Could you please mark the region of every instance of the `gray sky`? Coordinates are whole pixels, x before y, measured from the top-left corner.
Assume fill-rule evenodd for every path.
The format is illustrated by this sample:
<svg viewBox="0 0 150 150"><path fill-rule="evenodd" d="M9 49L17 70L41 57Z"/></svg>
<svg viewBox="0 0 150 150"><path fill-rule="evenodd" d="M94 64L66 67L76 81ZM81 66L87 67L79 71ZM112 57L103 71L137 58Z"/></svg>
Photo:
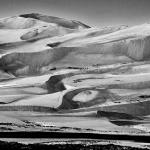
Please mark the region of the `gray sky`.
<svg viewBox="0 0 150 150"><path fill-rule="evenodd" d="M102 26L126 24L129 25L139 24L147 22L150 22L150 0L0 0L0 18L4 17L33 12L45 14L53 16L56 16L68 19L72 19L81 21L86 24L93 26L99 27Z"/></svg>

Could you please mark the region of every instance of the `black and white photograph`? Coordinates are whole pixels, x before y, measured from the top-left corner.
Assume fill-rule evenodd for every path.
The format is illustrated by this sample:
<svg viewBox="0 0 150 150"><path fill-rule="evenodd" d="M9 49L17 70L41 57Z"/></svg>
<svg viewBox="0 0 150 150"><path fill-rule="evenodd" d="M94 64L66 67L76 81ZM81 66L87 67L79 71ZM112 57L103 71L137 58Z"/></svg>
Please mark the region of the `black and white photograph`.
<svg viewBox="0 0 150 150"><path fill-rule="evenodd" d="M0 0L0 150L104 150L146 150L150 149L150 0Z"/></svg>

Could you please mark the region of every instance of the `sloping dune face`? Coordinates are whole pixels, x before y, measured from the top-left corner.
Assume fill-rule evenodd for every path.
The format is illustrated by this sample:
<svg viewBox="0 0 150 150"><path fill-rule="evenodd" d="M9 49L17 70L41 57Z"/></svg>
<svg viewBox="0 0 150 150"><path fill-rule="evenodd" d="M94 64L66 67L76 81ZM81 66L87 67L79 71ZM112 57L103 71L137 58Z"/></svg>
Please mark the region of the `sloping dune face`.
<svg viewBox="0 0 150 150"><path fill-rule="evenodd" d="M26 15L20 16L7 17L7 18L0 19L0 32L1 30L0 37L0 45L1 43L4 47L8 45L6 44L12 44L13 42L14 46L17 46L19 44L18 42L22 43L29 40L33 41L44 38L51 38L51 37L63 35L74 32L77 32L84 29L89 28L89 27L85 25L81 25L83 24L79 22L74 22L72 21L59 18L52 17L51 16L49 21L46 20L48 19L40 19L41 17L43 18L50 18L47 16L42 15L43 16L39 17L37 17L41 15L36 14L34 16L36 17L33 17L33 14L30 14L28 15L32 17L26 17Z"/></svg>
<svg viewBox="0 0 150 150"><path fill-rule="evenodd" d="M149 123L150 110L148 109L150 105L150 24L145 24L129 27L124 25L120 26L114 26L99 28L90 27L81 22L33 13L34 14L25 14L18 16L5 18L0 20L0 111L26 111L31 112L49 113L58 117L67 116L89 117L89 119L104 119L112 127L120 125L124 125L130 122L130 128L133 129L135 124L140 124L144 122Z"/></svg>
<svg viewBox="0 0 150 150"><path fill-rule="evenodd" d="M85 28L90 28L89 26L82 23L78 21L68 20L65 19L52 16L47 16L39 14L34 13L32 14L28 14L20 15L21 17L28 18L32 18L44 21L44 22L53 23L54 23L60 26L64 26L62 27L73 29L82 27Z"/></svg>
<svg viewBox="0 0 150 150"><path fill-rule="evenodd" d="M148 60L149 56L149 41L150 29L150 25L148 24L144 24L138 26L127 28L120 28L120 31L119 29L114 31L115 32L110 32L106 34L102 34L101 36L89 37L88 36L84 38L81 39L79 38L64 41L60 44L57 46L63 47L63 46L67 47L91 45L95 44L99 44L99 48L103 48L104 49L104 53L111 53L115 54L114 50L115 48L118 54L121 53L122 53L128 57L130 57L135 60L143 60L147 58ZM108 48L106 47L109 47L109 50L107 50ZM120 50L117 51L117 48L118 49Z"/></svg>
<svg viewBox="0 0 150 150"><path fill-rule="evenodd" d="M0 20L0 29L25 29L30 28L36 25L37 21L34 19L29 18L25 19L23 17L13 16L15 17L11 17L5 18Z"/></svg>

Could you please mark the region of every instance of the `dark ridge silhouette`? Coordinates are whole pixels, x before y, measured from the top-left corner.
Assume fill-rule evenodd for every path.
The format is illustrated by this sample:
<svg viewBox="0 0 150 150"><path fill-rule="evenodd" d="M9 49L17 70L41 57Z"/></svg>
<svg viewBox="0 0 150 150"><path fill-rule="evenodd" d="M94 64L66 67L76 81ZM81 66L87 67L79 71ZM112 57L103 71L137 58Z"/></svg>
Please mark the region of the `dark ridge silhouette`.
<svg viewBox="0 0 150 150"><path fill-rule="evenodd" d="M130 126L142 124L144 123L145 125L145 122L134 120L109 120L110 122L118 126Z"/></svg>
<svg viewBox="0 0 150 150"><path fill-rule="evenodd" d="M59 25L67 28L74 29L78 28L80 26L84 28L90 28L89 26L82 23L78 21L70 20L65 19L57 17L44 15L36 13L33 13L29 14L23 14L19 16L21 17L28 18L32 18L44 21L45 22L58 24Z"/></svg>
<svg viewBox="0 0 150 150"><path fill-rule="evenodd" d="M98 111L97 114L98 117L106 117L110 119L126 119L130 120L134 119L138 120L142 120L142 118L140 117L134 116L129 114L116 112L112 112L102 111Z"/></svg>
<svg viewBox="0 0 150 150"><path fill-rule="evenodd" d="M58 47L61 43L62 42L57 42L55 43L48 44L46 45L51 47L53 47L51 48Z"/></svg>

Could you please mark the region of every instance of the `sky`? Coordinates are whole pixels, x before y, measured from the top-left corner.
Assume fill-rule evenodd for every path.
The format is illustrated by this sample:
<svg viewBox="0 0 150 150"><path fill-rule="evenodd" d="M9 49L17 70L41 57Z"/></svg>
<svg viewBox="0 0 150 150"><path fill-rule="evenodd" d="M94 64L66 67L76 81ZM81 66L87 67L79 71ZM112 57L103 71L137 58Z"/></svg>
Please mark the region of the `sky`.
<svg viewBox="0 0 150 150"><path fill-rule="evenodd" d="M150 0L0 0L0 18L11 16L28 13L40 13L52 16L55 16L68 19L77 20L81 21L86 24L95 27L107 26L118 25L127 25L131 26L137 24L141 24L146 22L150 22Z"/></svg>

